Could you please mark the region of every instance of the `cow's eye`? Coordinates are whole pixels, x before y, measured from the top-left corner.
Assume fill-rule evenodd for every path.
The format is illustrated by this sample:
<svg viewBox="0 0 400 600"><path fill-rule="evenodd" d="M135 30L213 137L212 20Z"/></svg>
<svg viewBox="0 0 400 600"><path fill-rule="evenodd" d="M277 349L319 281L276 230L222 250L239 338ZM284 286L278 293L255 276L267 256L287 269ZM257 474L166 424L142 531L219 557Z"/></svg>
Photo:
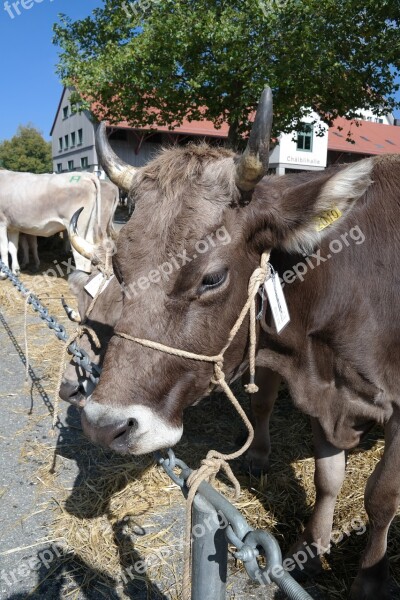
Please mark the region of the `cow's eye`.
<svg viewBox="0 0 400 600"><path fill-rule="evenodd" d="M206 292L204 291L215 289L221 286L226 280L228 271L225 268L224 270L208 274L204 276L200 288L200 292Z"/></svg>

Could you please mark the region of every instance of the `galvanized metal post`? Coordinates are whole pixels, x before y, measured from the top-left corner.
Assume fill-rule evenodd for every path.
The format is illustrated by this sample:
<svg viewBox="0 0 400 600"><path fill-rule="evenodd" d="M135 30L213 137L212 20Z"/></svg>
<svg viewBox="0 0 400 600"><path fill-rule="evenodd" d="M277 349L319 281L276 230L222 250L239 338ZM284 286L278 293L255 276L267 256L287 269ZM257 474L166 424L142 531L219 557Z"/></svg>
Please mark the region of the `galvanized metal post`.
<svg viewBox="0 0 400 600"><path fill-rule="evenodd" d="M192 600L225 600L226 594L228 543L225 535L225 531L218 518L218 514L214 507L198 493L195 497L193 504L192 533Z"/></svg>

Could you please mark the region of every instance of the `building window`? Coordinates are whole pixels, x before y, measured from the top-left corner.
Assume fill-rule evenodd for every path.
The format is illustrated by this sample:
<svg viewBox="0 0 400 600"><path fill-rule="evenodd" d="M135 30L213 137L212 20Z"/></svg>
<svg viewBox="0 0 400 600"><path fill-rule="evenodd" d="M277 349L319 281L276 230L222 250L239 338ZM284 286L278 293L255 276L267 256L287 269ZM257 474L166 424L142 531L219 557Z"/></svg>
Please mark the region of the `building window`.
<svg viewBox="0 0 400 600"><path fill-rule="evenodd" d="M57 166L57 171L58 173L62 173L62 163L58 163Z"/></svg>
<svg viewBox="0 0 400 600"><path fill-rule="evenodd" d="M83 137L83 131L84 130L80 129L78 131L78 145L82 145Z"/></svg>
<svg viewBox="0 0 400 600"><path fill-rule="evenodd" d="M74 160L69 160L68 163L68 169L69 171L73 171L74 167Z"/></svg>
<svg viewBox="0 0 400 600"><path fill-rule="evenodd" d="M77 133L73 132L71 134L71 147L74 147L75 146L76 138L76 134Z"/></svg>
<svg viewBox="0 0 400 600"><path fill-rule="evenodd" d="M312 145L313 139L313 125L311 124L304 123L302 130L298 132L297 137L297 150L306 151L312 152Z"/></svg>
<svg viewBox="0 0 400 600"><path fill-rule="evenodd" d="M64 136L65 149L68 150L69 146L69 136L67 135Z"/></svg>
<svg viewBox="0 0 400 600"><path fill-rule="evenodd" d="M84 169L88 168L88 158L86 157L82 157L81 160L81 168Z"/></svg>
<svg viewBox="0 0 400 600"><path fill-rule="evenodd" d="M383 118L377 118L376 121L377 123L382 124L383 124L384 121Z"/></svg>
<svg viewBox="0 0 400 600"><path fill-rule="evenodd" d="M63 149L63 139L61 136L59 139L59 151L61 152Z"/></svg>
<svg viewBox="0 0 400 600"><path fill-rule="evenodd" d="M63 119L67 119L69 115L69 107L67 106L63 108Z"/></svg>

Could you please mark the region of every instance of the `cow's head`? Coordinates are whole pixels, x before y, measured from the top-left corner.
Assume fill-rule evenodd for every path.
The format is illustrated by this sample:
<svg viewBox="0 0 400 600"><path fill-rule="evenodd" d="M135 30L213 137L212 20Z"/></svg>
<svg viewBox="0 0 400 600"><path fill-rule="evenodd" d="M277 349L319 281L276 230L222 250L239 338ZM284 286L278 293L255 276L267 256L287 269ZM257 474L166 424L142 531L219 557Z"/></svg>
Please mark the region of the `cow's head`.
<svg viewBox="0 0 400 600"><path fill-rule="evenodd" d="M316 218L326 209L339 208L344 215L369 186L372 163L366 161L338 171L294 177L262 177L267 173L272 114L271 90L266 90L262 97L247 150L240 157L225 149L191 145L166 150L145 167L134 169L117 158L108 144L104 126L98 131L98 150L101 161L109 176L120 188L128 190L136 206L133 216L120 234L113 264L123 292L123 307L116 331L198 354L217 355L225 345L229 332L246 301L249 278L259 262L261 252L275 248L294 250L313 247L324 234L316 232ZM83 410L82 419L84 430L91 439L124 453L141 454L175 444L182 435L182 411L206 395L213 372L210 364L169 355L114 335L110 340L99 384ZM248 323L246 319L226 354L224 369L229 381L247 361Z"/></svg>

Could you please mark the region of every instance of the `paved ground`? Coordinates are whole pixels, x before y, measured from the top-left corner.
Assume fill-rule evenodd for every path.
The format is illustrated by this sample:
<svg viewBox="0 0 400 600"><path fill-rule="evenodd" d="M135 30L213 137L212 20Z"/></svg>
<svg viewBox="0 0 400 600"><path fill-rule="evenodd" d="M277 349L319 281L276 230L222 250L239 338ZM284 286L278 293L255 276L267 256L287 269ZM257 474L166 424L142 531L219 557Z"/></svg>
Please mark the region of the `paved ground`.
<svg viewBox="0 0 400 600"><path fill-rule="evenodd" d="M177 598L170 586L146 579L125 583L111 582L106 592L94 585L82 593L80 576L67 575L64 567L69 558L60 540L52 540L50 527L53 517L51 506L58 500L49 498L40 486L37 474L40 463L34 453L26 451L38 440L56 444L56 440L49 437L50 424L49 411L52 397L44 382L40 382L41 365L34 364L29 385L24 384L23 352L20 345L23 338L23 318L8 315L0 306L0 443L1 447L0 458L0 600L17 600L25 598L57 600L63 598L98 600L102 598L148 600ZM80 424L72 407L63 415L63 429L58 440L58 453L66 457L62 478L72 495L83 471L83 466L79 456L68 454L68 448L74 441ZM261 588L251 583L245 574L241 573L229 578L227 598L240 600L283 599L283 595L274 588ZM174 536L180 539L184 518L184 500L173 505L156 520L155 527L165 528L173 524ZM182 557L179 553L174 556L174 569L179 572L182 566ZM313 597L320 599L324 597L314 589L310 588ZM234 563L230 559L229 570L236 571ZM51 332L43 328L43 336L52 336ZM83 571L91 568L86 565L81 565ZM37 317L31 317L32 322L37 322ZM140 553L135 554L140 560Z"/></svg>

